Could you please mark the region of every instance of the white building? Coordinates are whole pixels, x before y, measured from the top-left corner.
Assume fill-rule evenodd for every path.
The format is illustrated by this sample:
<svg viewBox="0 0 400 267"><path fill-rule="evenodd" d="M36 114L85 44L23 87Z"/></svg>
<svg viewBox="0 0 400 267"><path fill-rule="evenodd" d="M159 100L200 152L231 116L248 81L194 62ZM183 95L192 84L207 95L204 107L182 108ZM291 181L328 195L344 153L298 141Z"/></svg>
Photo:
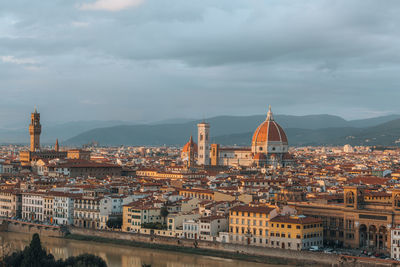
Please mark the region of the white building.
<svg viewBox="0 0 400 267"><path fill-rule="evenodd" d="M173 214L169 214L167 218L167 229L170 230L174 231L179 230L183 230L184 226L183 225L184 222L188 221L192 221L198 219L200 216L200 214L196 213L171 213Z"/></svg>
<svg viewBox="0 0 400 267"><path fill-rule="evenodd" d="M107 227L107 221L111 218L121 217L122 219L123 204L131 202L133 199L133 197L121 196L115 195L111 195L113 196L107 196L100 200L100 229L106 229Z"/></svg>
<svg viewBox="0 0 400 267"><path fill-rule="evenodd" d="M74 200L74 226L79 227L96 229L100 228L100 202L103 197L76 197Z"/></svg>
<svg viewBox="0 0 400 267"><path fill-rule="evenodd" d="M219 232L226 232L228 229L228 219L222 216L206 216L208 217L203 217L199 219L200 224L199 225L199 233L200 239L212 241L216 239L216 238L219 234Z"/></svg>
<svg viewBox="0 0 400 267"><path fill-rule="evenodd" d="M393 228L395 229L391 229L391 243L392 241L391 248L391 258L398 260L400 260L400 228Z"/></svg>
<svg viewBox="0 0 400 267"><path fill-rule="evenodd" d="M183 223L183 234L185 238L190 239L198 239L199 237L199 229L200 231L199 221L197 220L193 220L189 219L191 220L185 220Z"/></svg>
<svg viewBox="0 0 400 267"><path fill-rule="evenodd" d="M68 225L73 224L74 220L74 196L73 194L57 193L53 193L54 197L53 204L53 222L59 225Z"/></svg>
<svg viewBox="0 0 400 267"><path fill-rule="evenodd" d="M22 193L22 219L30 221L38 221L42 222L44 219L44 195L43 193L35 192L28 192L26 193Z"/></svg>
<svg viewBox="0 0 400 267"><path fill-rule="evenodd" d="M54 212L54 196L50 194L48 194L43 196L44 204L44 208L43 212L44 216L43 221L46 222L53 224L54 222L53 214Z"/></svg>

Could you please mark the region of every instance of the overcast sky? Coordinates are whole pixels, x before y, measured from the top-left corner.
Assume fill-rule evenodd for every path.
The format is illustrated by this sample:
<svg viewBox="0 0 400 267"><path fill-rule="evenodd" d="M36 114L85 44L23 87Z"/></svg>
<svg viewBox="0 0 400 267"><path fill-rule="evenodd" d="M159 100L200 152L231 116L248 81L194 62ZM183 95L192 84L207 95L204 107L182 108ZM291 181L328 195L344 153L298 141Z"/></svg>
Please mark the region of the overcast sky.
<svg viewBox="0 0 400 267"><path fill-rule="evenodd" d="M309 114L335 114L348 119L372 117L400 112L400 1L339 0L333 1L267 0L64 0L14 0L0 2L0 126L25 120L36 104L43 117L49 121L104 120L152 121L170 118L200 118L218 115L249 115L266 113L269 103L275 113L300 115Z"/></svg>

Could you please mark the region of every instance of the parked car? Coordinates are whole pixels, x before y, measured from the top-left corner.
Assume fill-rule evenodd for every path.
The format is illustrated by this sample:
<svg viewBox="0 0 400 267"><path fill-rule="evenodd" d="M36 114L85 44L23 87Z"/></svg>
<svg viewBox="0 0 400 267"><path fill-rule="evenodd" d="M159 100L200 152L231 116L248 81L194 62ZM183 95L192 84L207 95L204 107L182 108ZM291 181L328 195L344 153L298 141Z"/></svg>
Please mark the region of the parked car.
<svg viewBox="0 0 400 267"><path fill-rule="evenodd" d="M309 251L319 251L320 250L318 246L311 246L309 249Z"/></svg>

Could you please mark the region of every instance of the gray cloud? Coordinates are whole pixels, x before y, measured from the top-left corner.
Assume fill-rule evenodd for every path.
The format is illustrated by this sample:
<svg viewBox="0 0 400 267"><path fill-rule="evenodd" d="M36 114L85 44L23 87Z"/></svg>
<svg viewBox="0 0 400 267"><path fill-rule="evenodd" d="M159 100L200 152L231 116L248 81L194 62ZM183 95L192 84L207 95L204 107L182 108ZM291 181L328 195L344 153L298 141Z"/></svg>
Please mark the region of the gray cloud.
<svg viewBox="0 0 400 267"><path fill-rule="evenodd" d="M301 1L223 0L185 1L181 0L159 1L154 0L132 1L118 0L119 6L110 6L110 2L104 1L103 5L95 5L98 1L44 0L34 4L30 1L15 0L0 2L0 121L26 120L26 114L36 103L49 120L106 119L141 120L156 120L172 117L199 117L226 114L244 115L264 112L268 104L272 104L276 112L290 114L331 113L349 118L368 117L378 114L400 113L396 99L400 96L398 74L400 70L400 3L396 1Z"/></svg>

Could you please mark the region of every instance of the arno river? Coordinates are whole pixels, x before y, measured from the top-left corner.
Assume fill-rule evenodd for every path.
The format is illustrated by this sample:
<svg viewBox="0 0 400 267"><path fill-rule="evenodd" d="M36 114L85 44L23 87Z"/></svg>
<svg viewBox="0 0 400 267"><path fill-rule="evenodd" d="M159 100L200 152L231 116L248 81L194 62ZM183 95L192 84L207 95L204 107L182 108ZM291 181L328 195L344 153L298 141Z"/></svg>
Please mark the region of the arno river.
<svg viewBox="0 0 400 267"><path fill-rule="evenodd" d="M54 255L56 259L80 255L78 254L89 253L94 254L103 258L109 267L140 267L144 264L151 264L152 267L201 267L199 266L232 267L266 266L270 267L283 265L271 265L212 257L172 252L159 250L147 249L91 242L79 241L56 238L41 237L42 244L48 251ZM11 244L13 250L18 250L24 248L30 241L31 235L27 234L6 232L0 232L1 241L0 244Z"/></svg>

